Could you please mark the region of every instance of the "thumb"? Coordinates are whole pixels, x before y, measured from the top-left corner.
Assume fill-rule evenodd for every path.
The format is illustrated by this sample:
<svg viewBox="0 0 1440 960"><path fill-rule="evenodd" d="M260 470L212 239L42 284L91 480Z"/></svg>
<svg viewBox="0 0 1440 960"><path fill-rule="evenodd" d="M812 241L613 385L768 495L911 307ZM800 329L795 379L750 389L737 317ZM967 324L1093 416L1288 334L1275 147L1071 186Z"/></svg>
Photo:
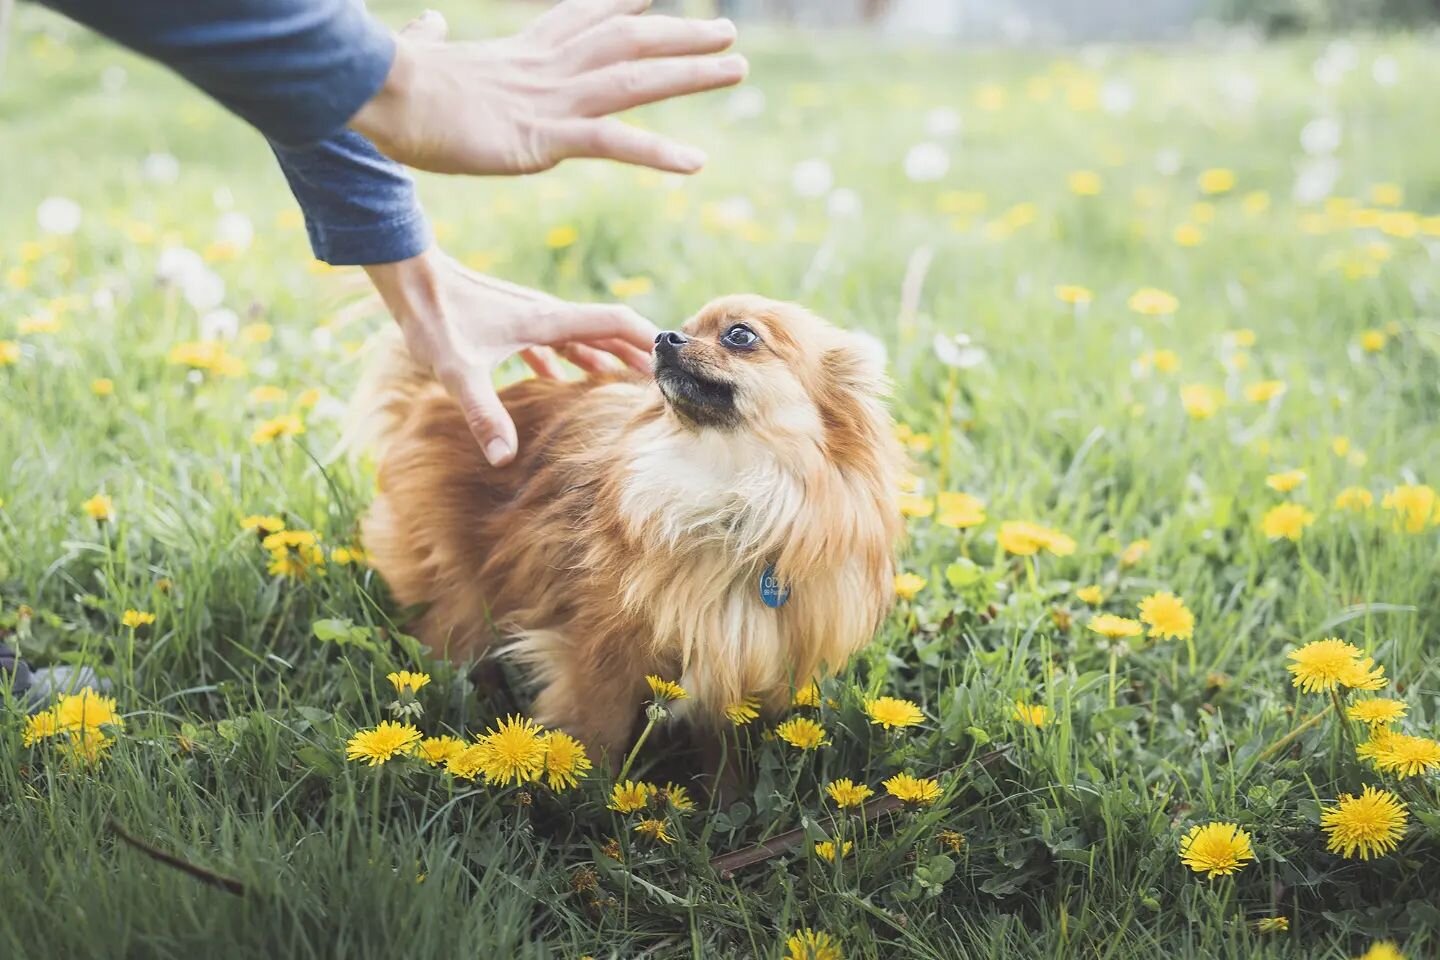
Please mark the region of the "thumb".
<svg viewBox="0 0 1440 960"><path fill-rule="evenodd" d="M451 391L459 403L470 431L482 449L486 459L492 466L504 466L512 461L517 450L516 429L486 374L479 377L469 377L459 382Z"/></svg>
<svg viewBox="0 0 1440 960"><path fill-rule="evenodd" d="M436 42L445 41L448 29L448 25L442 14L434 10L426 10L418 17L410 21L399 31L400 35L408 39Z"/></svg>

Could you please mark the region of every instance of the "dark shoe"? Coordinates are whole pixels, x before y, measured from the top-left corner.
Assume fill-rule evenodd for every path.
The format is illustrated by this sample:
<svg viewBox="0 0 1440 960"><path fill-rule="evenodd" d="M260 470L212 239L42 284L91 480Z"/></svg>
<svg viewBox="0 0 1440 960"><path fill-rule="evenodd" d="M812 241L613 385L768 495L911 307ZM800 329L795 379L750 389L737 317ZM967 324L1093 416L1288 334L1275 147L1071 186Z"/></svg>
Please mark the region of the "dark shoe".
<svg viewBox="0 0 1440 960"><path fill-rule="evenodd" d="M11 647L0 643L0 690L8 688L17 699L22 699L31 686L33 678L32 672L28 666Z"/></svg>

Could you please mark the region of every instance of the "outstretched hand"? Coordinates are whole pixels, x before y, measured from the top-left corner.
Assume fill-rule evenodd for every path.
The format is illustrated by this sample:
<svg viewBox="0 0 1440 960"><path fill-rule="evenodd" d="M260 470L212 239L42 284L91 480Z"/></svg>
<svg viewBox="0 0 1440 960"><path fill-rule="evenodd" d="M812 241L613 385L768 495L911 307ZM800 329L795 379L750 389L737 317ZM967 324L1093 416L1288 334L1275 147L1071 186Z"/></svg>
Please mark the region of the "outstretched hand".
<svg viewBox="0 0 1440 960"><path fill-rule="evenodd" d="M572 303L471 271L434 248L409 260L365 267L371 280L401 328L413 359L429 368L461 406L468 425L491 465L500 466L512 461L517 449L516 429L493 387L492 373L503 360L519 353L540 376L555 377L561 375L556 353L590 373L614 368L617 360L640 371L649 371L655 327L630 308L619 305Z"/></svg>
<svg viewBox="0 0 1440 960"><path fill-rule="evenodd" d="M611 114L668 98L734 85L744 78L748 66L741 55L703 56L727 49L736 38L735 26L727 20L704 21L663 16L640 16L650 0L565 0L514 37L484 42L446 42L445 18L431 10L399 32L395 60L381 91L354 116L350 125L398 163L433 172L475 174L523 174L549 169L567 157L605 158L680 173L693 173L706 162L702 150L623 123Z"/></svg>

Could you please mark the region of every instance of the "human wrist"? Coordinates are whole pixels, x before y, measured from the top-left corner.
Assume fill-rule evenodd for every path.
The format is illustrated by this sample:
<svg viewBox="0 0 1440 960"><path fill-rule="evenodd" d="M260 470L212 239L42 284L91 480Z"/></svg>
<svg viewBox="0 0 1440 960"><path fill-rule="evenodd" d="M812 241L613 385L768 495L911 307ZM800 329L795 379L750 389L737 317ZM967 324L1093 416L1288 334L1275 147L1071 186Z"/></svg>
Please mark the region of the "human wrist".
<svg viewBox="0 0 1440 960"><path fill-rule="evenodd" d="M439 248L432 245L420 254L403 260L387 263L365 265L365 272L391 314L403 330L412 323L437 316L442 308L441 283L445 257Z"/></svg>

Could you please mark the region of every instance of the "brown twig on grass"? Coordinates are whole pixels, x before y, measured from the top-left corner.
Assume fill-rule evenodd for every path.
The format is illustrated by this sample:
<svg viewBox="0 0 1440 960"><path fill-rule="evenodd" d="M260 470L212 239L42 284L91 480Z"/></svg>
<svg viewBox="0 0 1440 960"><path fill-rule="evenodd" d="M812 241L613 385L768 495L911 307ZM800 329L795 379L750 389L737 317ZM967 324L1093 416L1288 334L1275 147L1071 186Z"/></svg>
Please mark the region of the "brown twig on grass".
<svg viewBox="0 0 1440 960"><path fill-rule="evenodd" d="M737 870L763 862L801 845L805 838L804 828L797 828L744 848L710 858L710 865L724 879L729 879ZM902 807L902 802L893 796L884 796L870 801L862 805L860 816L866 822ZM999 748L982 755L971 763L988 767L1003 756L1008 750ZM956 773L971 765L967 763L942 771L942 775Z"/></svg>
<svg viewBox="0 0 1440 960"><path fill-rule="evenodd" d="M243 897L248 893L241 881L218 874L159 849L131 835L117 824L114 820L110 818L107 822L107 829L128 845L149 857L183 872L204 883L220 888L233 895Z"/></svg>

